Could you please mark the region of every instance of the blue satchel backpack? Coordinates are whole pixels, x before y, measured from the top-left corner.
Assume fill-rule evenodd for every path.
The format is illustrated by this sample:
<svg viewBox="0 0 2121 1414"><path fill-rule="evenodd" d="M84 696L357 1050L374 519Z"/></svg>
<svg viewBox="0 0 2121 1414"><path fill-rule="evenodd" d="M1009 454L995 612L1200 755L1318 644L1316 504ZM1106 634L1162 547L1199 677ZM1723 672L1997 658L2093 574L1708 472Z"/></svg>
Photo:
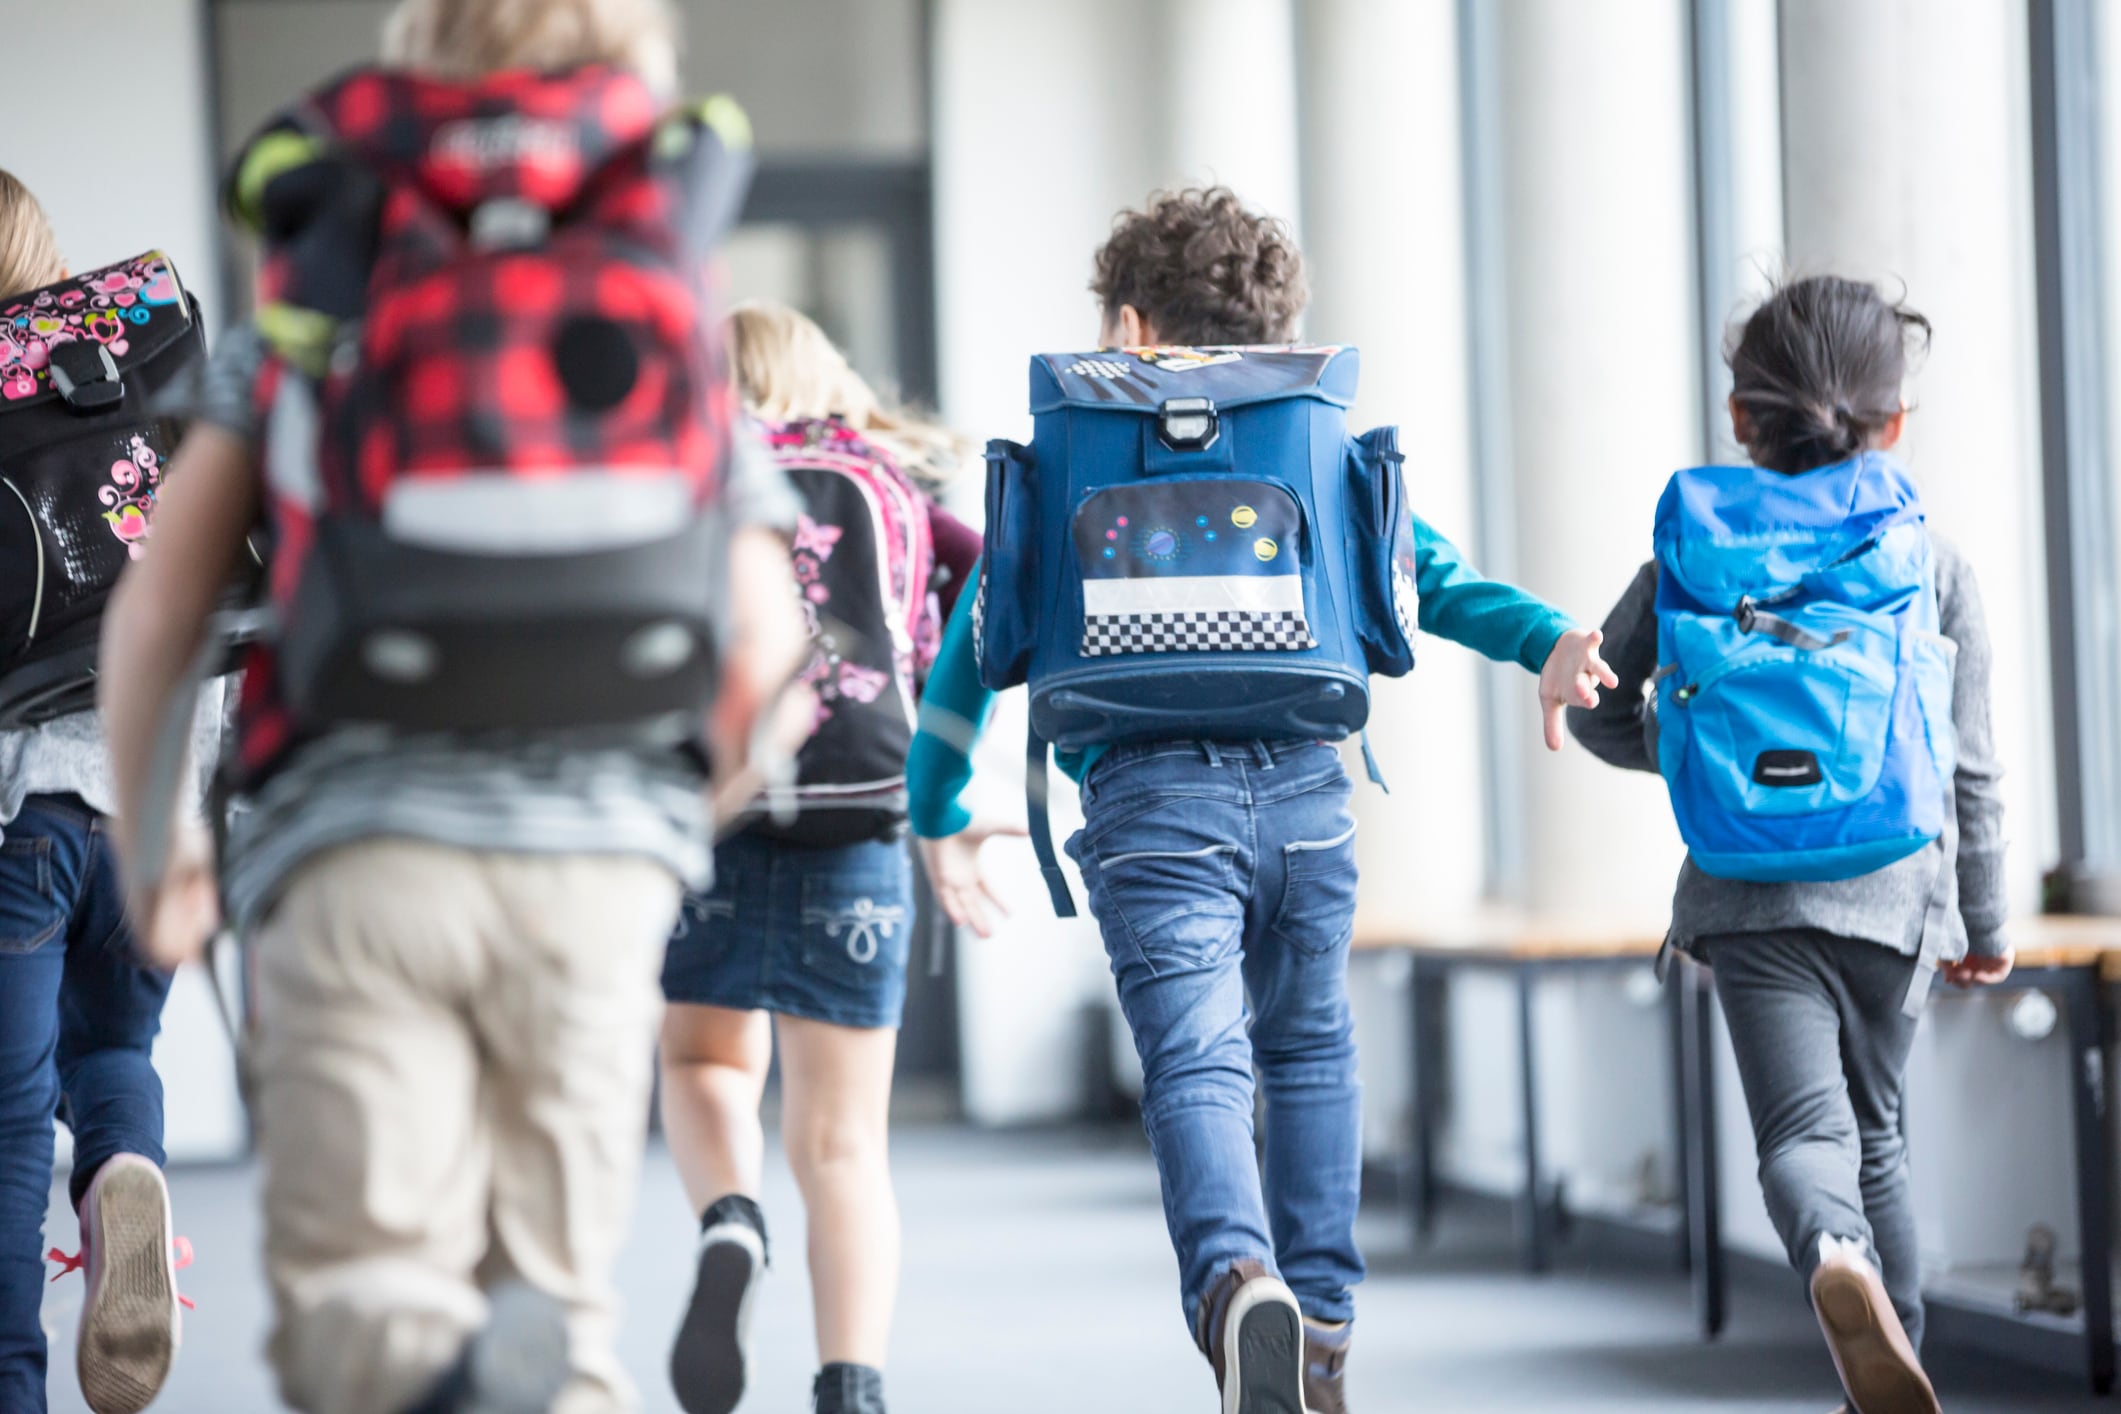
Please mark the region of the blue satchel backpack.
<svg viewBox="0 0 2121 1414"><path fill-rule="evenodd" d="M1343 739L1365 726L1370 674L1401 675L1412 669L1417 618L1414 538L1393 427L1350 438L1345 412L1356 391L1359 357L1353 348L1141 348L1033 357L1029 374L1033 443L989 443L985 559L973 612L981 679L992 689L1031 685L1030 796L1033 838L1058 912L1074 914L1046 829L1044 787L1048 744L1069 748L1157 740Z"/></svg>
<svg viewBox="0 0 2121 1414"><path fill-rule="evenodd" d="M1694 864L1711 875L1753 881L1815 881L1854 878L1905 857L1954 830L1952 684L1956 646L1941 635L1932 551L1918 490L1902 466L1882 453L1864 453L1851 460L1792 476L1749 467L1708 467L1676 473L1660 500L1655 527L1660 664L1655 702L1659 765Z"/></svg>

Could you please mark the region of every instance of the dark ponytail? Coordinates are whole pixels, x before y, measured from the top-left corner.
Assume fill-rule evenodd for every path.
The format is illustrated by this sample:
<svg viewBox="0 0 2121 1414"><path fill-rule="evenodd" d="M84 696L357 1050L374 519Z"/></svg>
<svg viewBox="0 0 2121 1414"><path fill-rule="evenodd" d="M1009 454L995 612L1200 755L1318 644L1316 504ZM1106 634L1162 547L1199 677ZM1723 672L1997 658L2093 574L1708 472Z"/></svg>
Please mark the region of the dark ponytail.
<svg viewBox="0 0 2121 1414"><path fill-rule="evenodd" d="M1747 319L1726 356L1733 374L1733 400L1749 421L1748 451L1758 466L1795 475L1857 454L1902 410L1902 388L1911 343L1927 349L1931 326L1925 316L1887 299L1871 284L1830 276L1794 280L1777 288Z"/></svg>

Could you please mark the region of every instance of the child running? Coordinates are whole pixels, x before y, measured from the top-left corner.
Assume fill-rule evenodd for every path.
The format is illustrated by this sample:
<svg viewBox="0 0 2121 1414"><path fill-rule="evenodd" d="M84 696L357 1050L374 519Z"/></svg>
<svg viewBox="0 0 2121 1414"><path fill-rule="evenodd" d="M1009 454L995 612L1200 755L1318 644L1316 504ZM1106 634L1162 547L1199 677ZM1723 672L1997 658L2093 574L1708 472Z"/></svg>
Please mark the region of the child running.
<svg viewBox="0 0 2121 1414"><path fill-rule="evenodd" d="M100 1414L129 1414L154 1400L170 1370L180 1332L169 1205L163 1178L163 1090L150 1056L172 977L137 960L109 835L118 801L101 721L92 709L0 733L0 1409L38 1414L46 1408L46 1343L39 1315L45 1285L42 1231L52 1178L54 1113L69 1125L74 1143L70 1195L78 1213L86 1290L76 1359L84 1398ZM18 295L66 279L67 271L45 213L16 177L0 170L0 308ZM220 687L211 684L200 703L193 757L210 770L219 726ZM82 479L108 482L110 457L86 457ZM0 344L28 336L26 312L18 329L0 314ZM9 470L10 447L0 439L0 473ZM198 808L195 784L185 808Z"/></svg>
<svg viewBox="0 0 2121 1414"><path fill-rule="evenodd" d="M812 1393L817 1414L883 1414L882 1374L897 1286L900 1237L887 1153L888 1108L914 919L911 861L904 830L905 753L913 731L914 691L936 649L942 621L978 559L979 537L919 491L906 471L952 472L957 440L888 410L812 320L780 304L741 306L730 320L739 391L805 504L794 549L814 646L801 678L818 693L819 730L799 755L792 822L761 815L716 848L713 891L689 897L665 963L661 1103L666 1133L701 1225L696 1287L672 1356L672 1382L688 1414L728 1414L745 1388L748 1315L769 1254L758 1197L764 1140L758 1111L777 1036L781 1067L783 1143L805 1201L820 1370Z"/></svg>
<svg viewBox="0 0 2121 1414"><path fill-rule="evenodd" d="M1346 974L1357 890L1349 780L1335 747L1317 740L1173 740L1060 753L1061 766L1081 782L1085 827L1067 845L1082 870L1144 1071L1143 1119L1159 1170L1188 1330L1214 1369L1226 1414L1344 1414L1354 1289L1365 1269L1354 1238L1360 1186L1360 1102ZM1148 351L1181 367L1214 367L1213 346L1284 344L1293 337L1308 296L1301 257L1286 228L1220 188L1159 194L1142 210L1123 213L1094 263L1104 348ZM1419 587L1419 626L1537 674L1548 747L1560 749L1564 705L1592 703L1612 679L1596 648L1600 639L1525 591L1482 579L1447 540L1413 516L1410 572ZM909 764L913 825L938 896L951 917L987 936L995 902L977 860L983 836L960 801L972 774L968 752L992 705L978 673L971 595L950 620ZM1266 1097L1264 1176L1254 1148L1254 1070ZM1173 426L1175 446L1213 447L1212 432ZM1234 522L1259 532L1264 513L1243 507ZM1255 546L1264 561L1282 548L1263 538Z"/></svg>
<svg viewBox="0 0 2121 1414"><path fill-rule="evenodd" d="M798 662L803 637L786 550L797 508L778 474L733 434L733 399L691 273L705 239L732 214L728 190L657 179L684 152L741 164L741 114L663 117L676 74L673 23L661 0L402 0L385 24L386 64L342 79L250 148L232 192L238 210L271 212L260 326L223 342L177 462L155 549L122 584L107 625L104 695L123 802L139 813L157 726L260 505L272 506L275 592L317 573L312 538L345 537L321 610L307 596L247 672L241 738L245 796L222 882L255 977L254 1116L264 1171L265 1259L276 1311L269 1352L286 1403L319 1414L631 1410L635 1397L617 1359L614 1268L633 1205L650 1101L658 970L684 888L708 884L706 777L683 729L704 699L691 691L696 622L713 604L712 533L725 530L730 583L712 734L723 765ZM358 657L318 683L302 676L336 609L394 589L389 574L356 580L366 556L446 579L391 612L478 614L479 640L451 639L447 622L368 634ZM195 832L180 837L164 874L134 883L162 956L191 950L214 918L213 860ZM580 653L610 642L597 625L644 592L658 608L610 666L557 671L544 626L583 623ZM316 483L360 449L362 487L388 504L378 523ZM513 649L451 679L448 663L499 633ZM511 621L492 598L503 589L517 601L579 596ZM346 380L399 377L415 359L414 397L377 380L349 404ZM542 680L494 691L494 678L524 663L544 664ZM649 732L620 710L652 700L672 730ZM415 192L403 176L413 164L435 164L436 182ZM529 542L558 548L533 566L508 556ZM427 728L406 701L467 724Z"/></svg>
<svg viewBox="0 0 2121 1414"><path fill-rule="evenodd" d="M1902 1122L1903 1078L1933 968L1958 985L1995 984L2009 975L2001 806L1990 724L1988 636L1973 569L1946 539L1927 532L1912 481L1889 455L1906 425L1903 385L1910 340L1928 341L1928 321L1863 282L1819 276L1784 284L1749 317L1730 353L1732 429L1754 466L1680 473L1658 512L1658 559L1643 567L1603 625L1623 689L1570 716L1573 733L1609 764L1665 772L1690 849L1674 894L1671 942L1712 967L1755 1131L1764 1199L1794 1268L1807 1277L1818 1318L1855 1414L1934 1414L1939 1403L1919 1362L1923 1331L1920 1258ZM1825 720L1815 706L1830 690L1837 705Z"/></svg>

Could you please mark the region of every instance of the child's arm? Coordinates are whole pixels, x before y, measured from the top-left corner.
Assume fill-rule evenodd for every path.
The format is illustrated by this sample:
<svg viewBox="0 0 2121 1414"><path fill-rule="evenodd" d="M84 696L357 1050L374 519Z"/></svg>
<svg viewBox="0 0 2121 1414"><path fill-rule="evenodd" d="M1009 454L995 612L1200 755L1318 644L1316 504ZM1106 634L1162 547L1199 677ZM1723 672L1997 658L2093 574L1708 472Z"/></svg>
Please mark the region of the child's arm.
<svg viewBox="0 0 2121 1414"><path fill-rule="evenodd" d="M109 602L102 626L99 696L120 808L112 834L121 860L132 857L146 803L158 726L181 690L260 507L252 445L240 434L213 422L200 422L184 437L164 477L148 551L121 579ZM203 830L190 823L174 827L172 854L159 879L129 878L128 889L144 957L165 968L195 957L219 920L212 861Z"/></svg>
<svg viewBox="0 0 2121 1414"><path fill-rule="evenodd" d="M731 789L736 782L750 783L755 770L773 763L750 760L754 743L790 754L800 746L815 718L814 701L803 705L808 692L790 686L810 647L789 555L789 544L802 506L791 485L746 424L734 435L722 505L732 528L728 550L729 632L718 665L717 695L708 715L709 748L716 775L717 816L729 819L749 789ZM770 743L758 738L758 722L769 711L778 713L782 726Z"/></svg>
<svg viewBox="0 0 2121 1414"><path fill-rule="evenodd" d="M1568 730L1583 746L1605 763L1619 768L1655 772L1658 768L1646 737L1643 716L1647 700L1647 686L1657 669L1658 641L1654 605L1657 583L1655 562L1644 565L1603 622L1604 650L1620 685L1592 708L1574 707L1568 713Z"/></svg>
<svg viewBox="0 0 2121 1414"><path fill-rule="evenodd" d="M2000 783L2002 772L1995 753L1990 706L1991 646L1980 593L1970 565L1953 550L1939 547L1939 596L1942 633L1958 646L1953 689L1953 719L1957 740L1957 765L1953 783L1958 825L1957 875L1960 911L1969 939L1969 956L1942 968L1947 979L1960 985L1993 984L2009 976L2013 951L2004 930L2008 911Z"/></svg>
<svg viewBox="0 0 2121 1414"><path fill-rule="evenodd" d="M1450 542L1418 516L1413 518L1420 629L1457 642L1499 662L1515 662L1538 675L1546 744L1551 751L1561 749L1564 711L1572 704L1590 709L1599 703L1598 686L1615 687L1618 681L1597 651L1602 634L1575 628L1568 616L1521 588L1484 578Z"/></svg>
<svg viewBox="0 0 2121 1414"><path fill-rule="evenodd" d="M961 800L974 775L970 754L990 716L995 694L980 682L970 617L977 594L963 592L958 598L922 698L917 731L908 753L907 770L910 821L937 900L951 919L984 937L992 934L992 913L1007 913L979 867L980 846L995 834L1024 834L1023 825L977 820ZM976 586L979 571L976 564L965 583Z"/></svg>

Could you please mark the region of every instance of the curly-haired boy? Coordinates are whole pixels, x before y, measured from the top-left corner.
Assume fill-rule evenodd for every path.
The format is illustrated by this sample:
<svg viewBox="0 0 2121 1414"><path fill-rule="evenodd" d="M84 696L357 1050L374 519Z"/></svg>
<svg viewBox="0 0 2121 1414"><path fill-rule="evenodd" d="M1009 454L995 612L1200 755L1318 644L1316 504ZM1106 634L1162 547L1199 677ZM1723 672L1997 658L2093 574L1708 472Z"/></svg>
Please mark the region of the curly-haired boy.
<svg viewBox="0 0 2121 1414"><path fill-rule="evenodd" d="M1085 826L1072 840L1144 1070L1144 1121L1157 1161L1188 1327L1218 1377L1225 1414L1343 1414L1353 1289L1365 1270L1353 1235L1360 1190L1361 1111L1346 973L1357 889L1350 782L1335 748L1318 740L1173 740L1060 753L1061 766L1081 783ZM1288 343L1307 302L1303 260L1286 227L1216 188L1158 194L1143 211L1122 213L1095 264L1106 347L1253 345ZM1598 684L1614 685L1591 633L1525 591L1482 579L1449 542L1414 518L1420 627L1539 674L1548 745L1558 750L1565 704L1596 702ZM940 901L953 918L987 934L992 900L979 866L978 847L996 827L974 823L958 800L972 773L966 753L992 701L978 680L969 594L961 600L928 687L909 767L912 821ZM1266 1099L1263 1173L1254 1148L1254 1072Z"/></svg>

